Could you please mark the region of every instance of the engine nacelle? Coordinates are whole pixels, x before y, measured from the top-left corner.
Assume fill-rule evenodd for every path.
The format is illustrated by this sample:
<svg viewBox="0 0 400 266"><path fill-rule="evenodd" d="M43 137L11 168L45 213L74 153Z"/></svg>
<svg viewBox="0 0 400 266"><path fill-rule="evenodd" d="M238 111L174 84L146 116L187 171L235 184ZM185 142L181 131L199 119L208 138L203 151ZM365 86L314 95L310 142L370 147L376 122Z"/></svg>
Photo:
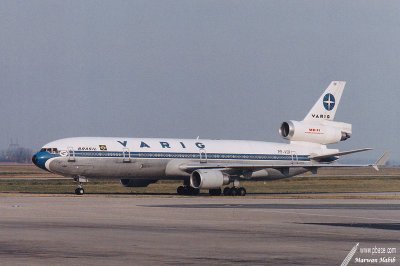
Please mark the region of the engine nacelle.
<svg viewBox="0 0 400 266"><path fill-rule="evenodd" d="M120 179L120 183L125 187L147 187L149 184L157 182L158 180L139 179Z"/></svg>
<svg viewBox="0 0 400 266"><path fill-rule="evenodd" d="M229 176L218 170L199 169L192 172L190 178L190 184L193 188L206 189L212 189L221 187L222 185L226 185L230 183L230 180Z"/></svg>
<svg viewBox="0 0 400 266"><path fill-rule="evenodd" d="M294 121L287 122L283 122L279 130L280 135L286 139L293 141L298 141L315 143L322 144L333 144L350 138L351 134L351 124L344 123L340 122L328 121L321 121L321 123L313 123Z"/></svg>

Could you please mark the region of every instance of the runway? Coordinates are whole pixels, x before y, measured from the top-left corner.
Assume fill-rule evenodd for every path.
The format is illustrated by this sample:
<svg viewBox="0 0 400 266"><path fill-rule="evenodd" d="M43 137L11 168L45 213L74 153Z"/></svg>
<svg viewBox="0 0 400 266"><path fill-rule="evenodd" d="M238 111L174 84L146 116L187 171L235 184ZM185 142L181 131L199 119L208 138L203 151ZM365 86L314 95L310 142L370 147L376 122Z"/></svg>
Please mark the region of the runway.
<svg viewBox="0 0 400 266"><path fill-rule="evenodd" d="M0 260L2 265L28 264L33 265L59 265L63 264L104 265L183 264L234 265L340 265L353 247L359 242L357 250L349 265L361 265L355 259L379 259L383 257L395 257L397 261L384 265L399 265L397 254L400 250L400 202L395 200L287 199L258 199L223 197L218 198L190 197L169 198L151 197L111 197L107 196L91 197L68 196L64 197L19 196L0 194ZM386 254L361 253L362 248L386 248Z"/></svg>

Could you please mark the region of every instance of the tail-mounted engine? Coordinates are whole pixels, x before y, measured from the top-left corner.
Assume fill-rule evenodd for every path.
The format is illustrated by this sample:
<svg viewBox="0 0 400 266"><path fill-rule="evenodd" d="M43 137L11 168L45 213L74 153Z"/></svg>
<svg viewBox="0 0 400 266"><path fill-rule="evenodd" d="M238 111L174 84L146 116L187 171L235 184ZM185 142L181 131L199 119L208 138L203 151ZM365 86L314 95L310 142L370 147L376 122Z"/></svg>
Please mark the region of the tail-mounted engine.
<svg viewBox="0 0 400 266"><path fill-rule="evenodd" d="M282 137L289 140L294 141L298 141L316 143L325 145L330 144L338 143L339 141L343 141L350 138L352 132L351 125L346 123L331 121L324 120L319 123L315 123L307 121L295 121L283 122L280 127L279 132Z"/></svg>

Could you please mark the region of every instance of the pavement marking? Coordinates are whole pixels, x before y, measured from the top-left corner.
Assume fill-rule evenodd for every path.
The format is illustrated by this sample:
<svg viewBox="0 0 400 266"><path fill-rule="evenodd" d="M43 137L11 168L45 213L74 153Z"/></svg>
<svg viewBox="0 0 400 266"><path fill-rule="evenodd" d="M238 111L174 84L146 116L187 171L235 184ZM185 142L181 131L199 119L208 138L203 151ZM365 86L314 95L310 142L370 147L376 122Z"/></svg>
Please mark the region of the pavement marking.
<svg viewBox="0 0 400 266"><path fill-rule="evenodd" d="M394 219L380 218L372 217L354 216L349 216L337 215L319 214L315 214L302 212L290 211L284 211L274 210L268 209L269 212L283 213L290 214L296 214L312 216L329 217L347 218L360 219L372 220L383 221L400 222L400 219ZM262 209L256 209L259 211Z"/></svg>

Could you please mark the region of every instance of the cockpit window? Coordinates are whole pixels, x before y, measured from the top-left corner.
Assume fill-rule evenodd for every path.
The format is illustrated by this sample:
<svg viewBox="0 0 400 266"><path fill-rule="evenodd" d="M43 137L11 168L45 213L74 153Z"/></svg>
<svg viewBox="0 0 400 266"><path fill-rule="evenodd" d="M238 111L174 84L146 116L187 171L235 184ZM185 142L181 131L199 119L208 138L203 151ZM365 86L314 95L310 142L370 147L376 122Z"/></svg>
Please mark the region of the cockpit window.
<svg viewBox="0 0 400 266"><path fill-rule="evenodd" d="M44 152L48 152L52 154L56 154L58 153L58 149L56 148L43 148L39 151Z"/></svg>

